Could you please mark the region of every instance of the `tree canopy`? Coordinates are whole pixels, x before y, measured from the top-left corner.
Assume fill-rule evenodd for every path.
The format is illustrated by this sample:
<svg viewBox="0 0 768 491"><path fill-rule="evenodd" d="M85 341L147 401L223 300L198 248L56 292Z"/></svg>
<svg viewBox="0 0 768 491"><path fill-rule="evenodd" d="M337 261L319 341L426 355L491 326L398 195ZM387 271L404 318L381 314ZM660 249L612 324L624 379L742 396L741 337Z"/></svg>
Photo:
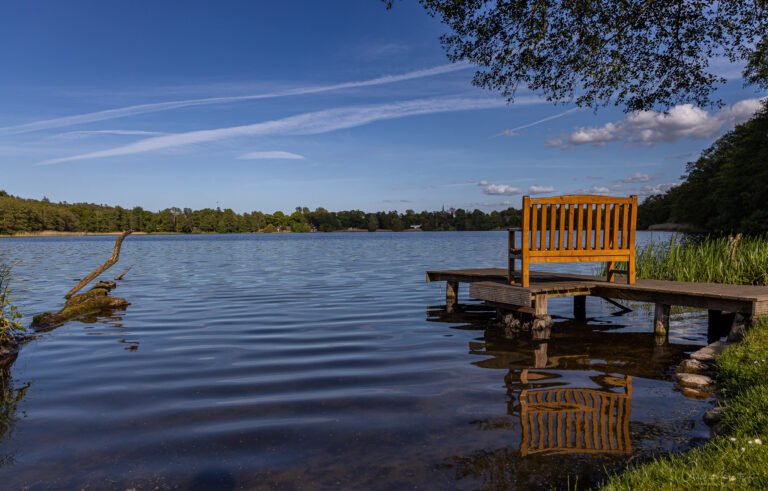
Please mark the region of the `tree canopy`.
<svg viewBox="0 0 768 491"><path fill-rule="evenodd" d="M765 106L749 121L739 126L719 139L694 162L687 163L685 182L662 195L651 196L639 207L638 226L642 228L659 223L685 223L703 231L718 233L742 232L757 233L768 231L768 101Z"/></svg>
<svg viewBox="0 0 768 491"><path fill-rule="evenodd" d="M744 73L746 82L768 88L768 0L722 0L718 2L694 0L418 0L430 15L441 18L452 32L440 38L452 62L469 61L479 67L473 82L478 86L499 91L512 102L521 85L539 92L552 102L574 102L578 106L595 108L612 103L628 111L667 108L683 102L703 106L717 103L711 99L717 85L727 81L709 66L713 60L747 63ZM396 0L383 0L391 8Z"/></svg>
<svg viewBox="0 0 768 491"><path fill-rule="evenodd" d="M330 211L320 207L313 211L305 207L298 207L289 215L279 210L271 214L258 211L237 213L231 209L194 209L173 207L154 212L138 207L131 208L85 203L53 203L46 199L38 200L18 198L0 190L0 234L49 231L70 232L111 232L130 229L138 232L181 233L210 232L225 233L274 232L282 231L303 232L317 231L326 232L351 229L370 230L384 229L398 231L417 226L422 230L490 230L519 225L520 213L512 208L486 213L480 210L468 211L457 209L417 212L411 209L401 213L395 211L365 212L360 210Z"/></svg>

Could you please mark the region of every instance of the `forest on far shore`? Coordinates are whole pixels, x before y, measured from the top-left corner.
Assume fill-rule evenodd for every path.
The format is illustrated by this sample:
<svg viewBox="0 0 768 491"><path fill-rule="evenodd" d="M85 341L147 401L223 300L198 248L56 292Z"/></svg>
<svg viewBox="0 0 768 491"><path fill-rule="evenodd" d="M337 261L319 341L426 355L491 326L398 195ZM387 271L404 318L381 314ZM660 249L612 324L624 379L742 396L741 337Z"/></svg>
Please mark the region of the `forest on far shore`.
<svg viewBox="0 0 768 491"><path fill-rule="evenodd" d="M373 213L356 210L332 212L320 207L313 210L298 207L290 214L279 211L270 214L258 211L237 213L231 209L207 209L170 208L155 212L138 207L130 209L116 206L82 203L53 203L46 199L39 200L18 198L0 190L0 234L12 234L48 231L97 233L125 230L152 233L222 233L339 231L351 229L400 231L415 228L427 231L460 230L492 230L519 226L519 212L513 208L487 213L477 209L471 211L460 209L416 212L412 210L380 212Z"/></svg>

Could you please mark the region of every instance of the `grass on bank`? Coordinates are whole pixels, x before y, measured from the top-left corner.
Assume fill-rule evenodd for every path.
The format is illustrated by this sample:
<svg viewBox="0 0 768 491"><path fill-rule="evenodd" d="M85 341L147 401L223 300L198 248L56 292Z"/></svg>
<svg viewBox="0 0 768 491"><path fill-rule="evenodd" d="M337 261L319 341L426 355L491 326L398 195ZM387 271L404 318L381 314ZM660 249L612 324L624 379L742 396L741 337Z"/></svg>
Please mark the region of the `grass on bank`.
<svg viewBox="0 0 768 491"><path fill-rule="evenodd" d="M10 290L8 286L10 280L11 270L11 266L6 264L0 263L0 353L4 346L12 345L17 336L23 332L23 324L17 319L21 319L21 314L11 302L10 297Z"/></svg>
<svg viewBox="0 0 768 491"><path fill-rule="evenodd" d="M739 489L768 489L768 316L757 320L743 342L729 346L718 360L718 380L727 404L721 423L724 433L701 447L676 455L661 457L650 463L633 467L623 473L611 476L603 488L609 490L666 490L716 488Z"/></svg>
<svg viewBox="0 0 768 491"><path fill-rule="evenodd" d="M755 285L768 285L768 235L747 237L738 235L730 237L707 237L699 241L685 239L681 240L674 237L669 242L651 242L637 250L637 278L695 282L704 282Z"/></svg>

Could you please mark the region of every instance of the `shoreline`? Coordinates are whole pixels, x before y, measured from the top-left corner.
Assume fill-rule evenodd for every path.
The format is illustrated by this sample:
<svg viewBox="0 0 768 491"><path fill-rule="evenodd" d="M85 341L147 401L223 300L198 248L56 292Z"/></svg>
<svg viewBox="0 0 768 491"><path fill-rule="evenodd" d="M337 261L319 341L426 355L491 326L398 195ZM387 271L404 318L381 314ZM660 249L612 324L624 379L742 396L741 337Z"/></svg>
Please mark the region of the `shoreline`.
<svg viewBox="0 0 768 491"><path fill-rule="evenodd" d="M272 232L166 232L152 232L138 231L132 232L132 235L162 236L169 235L266 235L291 234L360 233L374 233L387 232L404 233L425 232L422 230L409 229L396 232L390 229L379 229L373 232L363 229L345 229L326 232L294 232L290 231ZM45 238L68 237L101 236L115 236L120 235L123 231L101 232L72 232L42 231L40 232L24 232L16 234L0 234L0 238ZM465 232L478 232L484 230L468 230ZM456 232L439 230L434 232ZM487 230L490 231L504 231L502 230Z"/></svg>

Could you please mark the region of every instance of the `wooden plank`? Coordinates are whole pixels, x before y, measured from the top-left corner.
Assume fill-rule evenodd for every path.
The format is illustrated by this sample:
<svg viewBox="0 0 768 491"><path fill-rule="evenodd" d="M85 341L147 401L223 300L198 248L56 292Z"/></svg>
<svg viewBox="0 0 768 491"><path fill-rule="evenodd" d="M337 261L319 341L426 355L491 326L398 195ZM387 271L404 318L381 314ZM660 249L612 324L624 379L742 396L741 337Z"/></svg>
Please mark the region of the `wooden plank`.
<svg viewBox="0 0 768 491"><path fill-rule="evenodd" d="M613 222L612 233L611 248L616 250L620 249L620 245L618 239L619 235L618 234L619 228L620 206L618 203L613 206Z"/></svg>
<svg viewBox="0 0 768 491"><path fill-rule="evenodd" d="M533 205L531 209L530 217L531 223L530 229L531 231L531 243L529 247L530 250L536 250L539 248L537 244L538 228L538 219L539 211L537 205ZM527 230L524 224L523 231Z"/></svg>
<svg viewBox="0 0 768 491"><path fill-rule="evenodd" d="M629 244L629 230L632 225L630 224L629 219L629 209L630 205L623 205L623 214L621 248L626 250L630 249Z"/></svg>
<svg viewBox="0 0 768 491"><path fill-rule="evenodd" d="M594 262L599 261L603 261L603 259L588 259L596 257L607 257L619 260L628 258L630 254L625 250L606 250L584 251L556 251L531 251L530 256L532 262L551 262L546 259L556 259L560 258L563 261L579 261L574 258L586 258L585 260Z"/></svg>
<svg viewBox="0 0 768 491"><path fill-rule="evenodd" d="M561 251L565 250L566 240L565 233L566 211L566 204L561 204L559 208L559 224L558 245L558 249Z"/></svg>
<svg viewBox="0 0 768 491"><path fill-rule="evenodd" d="M502 304L526 307L532 306L530 289L526 288L492 282L475 282L470 285L470 290L469 294L471 298Z"/></svg>
<svg viewBox="0 0 768 491"><path fill-rule="evenodd" d="M549 215L550 215L549 240L547 250L555 250L555 230L557 225L556 222L556 205L550 205Z"/></svg>
<svg viewBox="0 0 768 491"><path fill-rule="evenodd" d="M531 198L532 203L551 205L582 203L593 204L620 203L631 203L632 201L631 197L627 198L596 195L565 195L561 196L555 196L539 198Z"/></svg>
<svg viewBox="0 0 768 491"><path fill-rule="evenodd" d="M584 206L580 204L577 207L577 219L576 232L577 234L575 244L576 242L575 249L580 250L585 249L585 244L586 238L584 232L584 218L583 214L584 210Z"/></svg>
<svg viewBox="0 0 768 491"><path fill-rule="evenodd" d="M710 297L687 293L678 293L655 291L625 289L621 288L613 289L607 284L594 287L591 291L593 295L616 299L631 300L640 302L661 303L705 309L717 309L737 312L748 313L752 311L752 301L740 299ZM613 285L623 287L633 285Z"/></svg>
<svg viewBox="0 0 768 491"><path fill-rule="evenodd" d="M586 227L587 237L585 249L594 249L594 242L593 219L593 214L594 212L592 204L587 204L586 210L587 218L587 223Z"/></svg>
<svg viewBox="0 0 768 491"><path fill-rule="evenodd" d="M598 204L596 207L595 228L595 243L593 249L602 249L602 233L601 235L602 227L602 219L601 221L602 213L602 205Z"/></svg>
<svg viewBox="0 0 768 491"><path fill-rule="evenodd" d="M521 283L523 287L527 287L529 284L529 251L532 245L535 246L535 236L530 237L533 244L529 244L528 233L531 210L530 199L528 196L524 196L522 202L524 214L523 219L523 231L524 237L522 241L521 266Z"/></svg>

